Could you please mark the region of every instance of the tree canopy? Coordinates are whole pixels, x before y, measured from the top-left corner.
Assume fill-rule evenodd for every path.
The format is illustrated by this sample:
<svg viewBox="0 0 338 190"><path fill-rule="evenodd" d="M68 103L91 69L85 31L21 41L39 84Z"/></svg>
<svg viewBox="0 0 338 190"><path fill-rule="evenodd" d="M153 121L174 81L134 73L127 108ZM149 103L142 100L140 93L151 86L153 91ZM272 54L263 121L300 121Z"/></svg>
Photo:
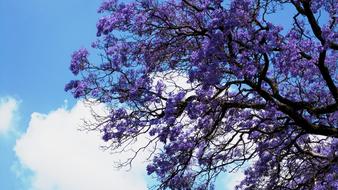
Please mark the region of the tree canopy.
<svg viewBox="0 0 338 190"><path fill-rule="evenodd" d="M250 165L245 171L245 178L236 188L241 189L338 189L338 65L337 0L234 0L230 1L214 0L139 0L128 3L111 0L105 0L97 11L103 15L97 22L97 40L91 46L100 52L98 62L90 61L88 50L83 48L73 53L70 69L77 78L66 85L65 90L71 92L75 98L85 98L104 103L110 108L109 116L98 119L99 123L91 128L101 131L103 140L109 142L114 150L127 148L142 135L147 135L147 144L135 151L135 156L145 150L150 151L151 162L147 167L148 174L155 176L159 182L158 189L213 189L216 176L222 172L234 170L245 165ZM284 11L282 7L291 7L293 11L288 14L292 22L287 28L274 23L270 15L278 15Z"/></svg>

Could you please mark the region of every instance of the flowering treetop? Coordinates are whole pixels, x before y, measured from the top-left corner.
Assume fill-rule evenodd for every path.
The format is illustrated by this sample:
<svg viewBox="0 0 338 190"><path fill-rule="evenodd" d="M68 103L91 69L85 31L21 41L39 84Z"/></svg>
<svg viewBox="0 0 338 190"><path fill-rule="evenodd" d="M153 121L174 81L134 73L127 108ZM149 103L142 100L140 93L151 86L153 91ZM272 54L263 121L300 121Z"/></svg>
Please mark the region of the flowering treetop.
<svg viewBox="0 0 338 190"><path fill-rule="evenodd" d="M91 45L100 51L101 62L95 64L88 59L89 52L85 49L81 49L73 54L70 68L74 75L80 75L80 79L70 81L65 88L73 94L75 98L90 98L108 105L110 109L110 114L93 127L103 133L103 140L111 142L111 149L124 148L143 134L149 134L148 144L137 151L135 155L143 149L152 151L151 157L152 161L147 168L148 173L158 177L159 183L158 189L212 189L215 178L220 172L238 168L250 160L254 163L245 172L246 177L236 188L241 189L338 189L338 65L337 0L235 0L231 1L213 0L139 0L128 3L109 0L103 2L98 12L104 15L97 23L97 41ZM269 20L269 16L283 11L281 6L291 6L296 11L290 16L293 20L290 29L286 30ZM328 18L323 20L318 18L323 15Z"/></svg>

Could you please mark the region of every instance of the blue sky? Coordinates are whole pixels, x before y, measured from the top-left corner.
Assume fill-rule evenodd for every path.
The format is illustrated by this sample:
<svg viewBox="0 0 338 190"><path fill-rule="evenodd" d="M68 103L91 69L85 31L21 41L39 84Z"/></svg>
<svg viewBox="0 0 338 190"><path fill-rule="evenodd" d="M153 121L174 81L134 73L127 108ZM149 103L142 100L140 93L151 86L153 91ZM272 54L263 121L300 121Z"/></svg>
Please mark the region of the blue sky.
<svg viewBox="0 0 338 190"><path fill-rule="evenodd" d="M101 0L0 0L0 83L0 109L6 110L11 125L9 130L0 134L0 189L7 190L24 190L29 189L36 190L40 189L45 190L53 189L68 190L73 190L79 187L72 183L81 183L81 175L78 182L75 177L70 181L61 177L73 171L64 172L62 166L70 167L73 162L64 162L56 163L52 158L62 158L73 154L71 148L85 151L72 156L85 156L90 158L83 160L87 163L93 163L94 156L90 161L91 156L80 144L70 145L65 142L72 142L72 136L64 136L58 131L66 131L70 128L60 128L60 126L71 126L67 119L76 118L81 114L86 115L82 104L75 101L68 93L64 92L64 85L73 77L68 69L71 53L81 47L88 47L96 36L96 22L99 16L96 12ZM113 174L109 173L111 165L108 157L102 155L96 159L108 165L98 164L98 168L102 167L103 175L99 178L119 177L120 174ZM130 180L144 188L145 180L141 163L139 169L128 176L121 174L126 180ZM233 178L228 176L217 181L217 189L224 189L224 183L232 183ZM284 15L280 15L272 19L286 26L290 21L286 19L280 20L280 16L285 17L292 12L288 8ZM96 146L87 149L94 151L100 137L94 135L87 138ZM67 131L74 135L79 135L74 131ZM56 149L49 153L51 146ZM82 173L93 171L88 169ZM83 142L86 138L79 137ZM47 157L52 162L46 162ZM47 139L45 140L34 141L37 139ZM55 163L56 167L49 167ZM50 134L56 134L49 138ZM64 150L58 149L64 146ZM59 140L57 135L61 135ZM81 165L75 167L81 168Z"/></svg>
<svg viewBox="0 0 338 190"><path fill-rule="evenodd" d="M60 0L56 1L48 0L0 0L0 21L1 25L0 36L0 97L6 97L10 96L19 101L19 114L20 120L15 123L16 128L19 133L3 135L0 136L0 179L1 189L8 190L25 189L19 182L11 168L16 155L12 150L18 135L26 130L32 112L38 112L47 113L63 104L66 98L71 106L74 102L70 95L63 91L64 85L71 77L71 73L68 70L68 65L72 51L82 46L87 47L95 38L95 26L98 15L96 10L100 2L93 0Z"/></svg>
<svg viewBox="0 0 338 190"><path fill-rule="evenodd" d="M96 29L95 24L99 15L95 13L99 4L99 0L62 0L58 1L44 0L0 0L0 21L1 25L0 36L1 40L0 47L0 61L2 69L0 71L0 95L13 95L23 100L21 111L25 114L33 111L45 112L57 106L66 98L71 100L70 96L62 90L66 82L71 78L71 74L68 70L70 55L74 50L82 46L87 47L95 38Z"/></svg>

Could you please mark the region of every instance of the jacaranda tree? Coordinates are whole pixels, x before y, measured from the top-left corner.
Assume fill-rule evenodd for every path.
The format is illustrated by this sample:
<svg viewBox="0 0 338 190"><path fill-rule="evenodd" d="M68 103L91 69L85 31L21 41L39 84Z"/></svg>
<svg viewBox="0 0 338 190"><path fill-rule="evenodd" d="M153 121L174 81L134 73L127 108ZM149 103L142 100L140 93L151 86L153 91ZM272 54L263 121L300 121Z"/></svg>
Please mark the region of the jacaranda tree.
<svg viewBox="0 0 338 190"><path fill-rule="evenodd" d="M159 182L158 189L212 189L217 175L225 171L229 171L246 166L245 178L236 188L241 189L338 189L338 65L337 0L235 0L231 1L213 0L140 0L129 2L106 0L97 11L103 15L97 24L97 41L92 44L99 56L98 62L93 62L88 59L89 52L83 48L73 53L70 69L78 78L69 82L64 89L73 93L75 98L83 98L105 103L110 111L109 116L104 117L92 128L102 132L103 140L111 143L110 148L126 150L140 135L148 135L148 143L135 152L135 156L145 150L150 151L151 161L147 167L148 174L156 176ZM293 9L289 12L290 22L285 28L273 23L278 19L284 19L283 8Z"/></svg>

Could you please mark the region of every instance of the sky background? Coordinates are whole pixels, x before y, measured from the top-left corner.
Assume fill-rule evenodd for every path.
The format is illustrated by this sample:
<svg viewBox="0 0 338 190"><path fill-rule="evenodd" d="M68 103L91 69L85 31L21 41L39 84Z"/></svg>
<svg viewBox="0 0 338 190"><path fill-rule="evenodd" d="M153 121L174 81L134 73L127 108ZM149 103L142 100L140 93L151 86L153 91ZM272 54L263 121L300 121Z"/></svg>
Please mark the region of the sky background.
<svg viewBox="0 0 338 190"><path fill-rule="evenodd" d="M74 77L68 69L71 54L75 50L82 47L89 47L96 37L96 22L100 16L96 12L101 0L0 0L0 141L0 189L7 190L83 190L97 189L101 190L110 189L144 189L153 182L145 176L145 164L142 160L142 156L135 164L134 170L128 173L121 171L115 171L111 164L117 159L124 159L127 155L112 155L99 149L102 143L98 134L81 132L77 130L82 117L90 118L90 114L84 103L75 101L68 93L64 92L64 85ZM243 175L239 172L232 175L223 175L217 179L217 189L230 189ZM290 21L286 17L293 11L288 8L283 15L276 16L272 19L286 26Z"/></svg>

